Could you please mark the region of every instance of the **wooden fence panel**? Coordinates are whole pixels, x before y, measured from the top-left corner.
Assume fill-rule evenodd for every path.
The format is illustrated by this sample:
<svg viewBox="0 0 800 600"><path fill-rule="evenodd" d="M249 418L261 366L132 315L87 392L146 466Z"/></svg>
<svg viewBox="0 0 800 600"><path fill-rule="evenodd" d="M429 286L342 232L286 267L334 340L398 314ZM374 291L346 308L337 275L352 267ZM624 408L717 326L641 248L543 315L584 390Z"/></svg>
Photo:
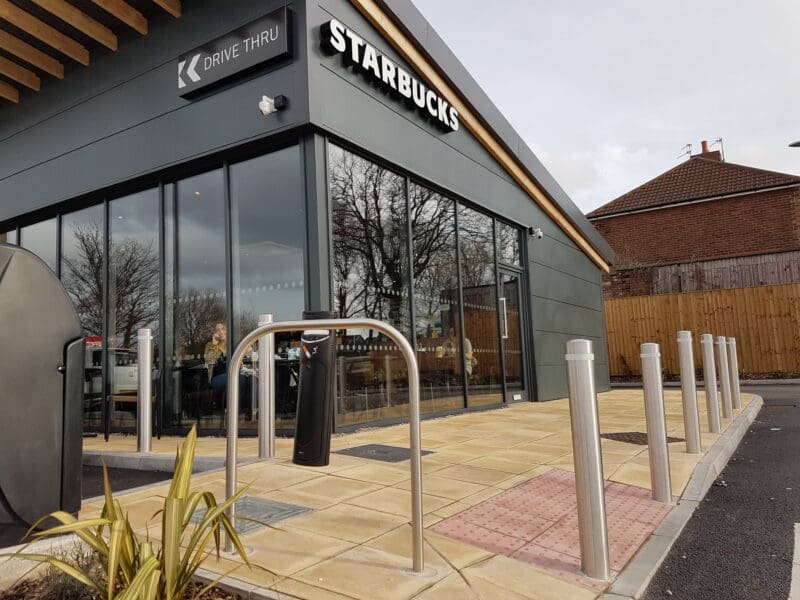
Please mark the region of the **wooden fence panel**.
<svg viewBox="0 0 800 600"><path fill-rule="evenodd" d="M661 345L663 367L668 374L678 374L677 331L685 329L693 332L696 368L700 368L702 360L699 343L700 333L736 337L740 370L744 373L800 373L800 284L787 284L755 287L609 299L605 300L606 324L609 349L609 368L612 376L641 375L640 343L655 342Z"/></svg>

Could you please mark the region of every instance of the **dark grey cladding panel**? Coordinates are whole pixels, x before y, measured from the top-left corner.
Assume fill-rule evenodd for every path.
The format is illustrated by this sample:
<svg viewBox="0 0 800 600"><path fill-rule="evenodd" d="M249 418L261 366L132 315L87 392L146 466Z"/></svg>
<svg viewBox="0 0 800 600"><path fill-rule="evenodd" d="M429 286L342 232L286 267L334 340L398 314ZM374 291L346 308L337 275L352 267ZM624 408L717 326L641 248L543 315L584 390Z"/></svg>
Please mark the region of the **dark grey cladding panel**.
<svg viewBox="0 0 800 600"><path fill-rule="evenodd" d="M500 138L509 150L514 153L528 171L546 192L553 199L607 260L612 261L614 254L612 249L558 184L485 93L410 0L381 0L385 7L403 23L404 28L455 86L489 126Z"/></svg>
<svg viewBox="0 0 800 600"><path fill-rule="evenodd" d="M294 57L189 101L177 96L177 56L285 4L282 0L237 3L234 11L226 0L210 0L200 3L185 3L183 18L153 18L148 36L125 36L117 53L93 53L90 67L70 71L63 81L47 80L40 94L26 96L18 106L0 109L0 220L172 164L293 124L307 121L307 94L305 88L305 10L302 2L290 2L296 37ZM264 93L289 95L289 109L277 117L263 118L257 110L257 102Z"/></svg>
<svg viewBox="0 0 800 600"><path fill-rule="evenodd" d="M577 277L566 271L567 266L557 269L535 263L530 268L530 277L535 284L533 290L534 294L549 299L593 309L598 311L602 309L602 293L600 285Z"/></svg>
<svg viewBox="0 0 800 600"><path fill-rule="evenodd" d="M566 365L561 366L545 366L537 367L536 372L537 377L538 401L544 401L568 398L568 391L566 373ZM608 391L610 387L607 369L595 369L595 385L598 392Z"/></svg>
<svg viewBox="0 0 800 600"><path fill-rule="evenodd" d="M319 106L312 119L337 135L415 174L515 222L524 225L546 219L542 212L516 184L495 172L487 154L483 161L474 158L482 149L476 146L468 151L453 148L454 140L432 135L427 126L414 112L398 111L391 98L376 97L353 85L352 80L335 71L324 68L315 76L319 86L333 97L347 97L347 103L329 102ZM470 143L470 139L462 139L465 145ZM448 135L459 136L462 131Z"/></svg>
<svg viewBox="0 0 800 600"><path fill-rule="evenodd" d="M572 335L563 333L547 332L537 332L536 337L537 347L536 364L543 366L564 365L565 361L564 357L566 353L566 343L571 340L576 339L589 339L593 344L593 351L595 355L595 363L596 367L601 366L607 368L608 362L607 345L604 337L593 337L586 335Z"/></svg>
<svg viewBox="0 0 800 600"><path fill-rule="evenodd" d="M295 85L295 74L290 69L277 71L269 75L241 84L237 88L214 94L184 109L160 115L137 126L97 140L78 151L63 154L0 181L0 221L42 207L124 181L209 152L238 144L245 140L294 126L300 116L290 111L273 114L268 120L261 116L256 107L257 101L266 85L287 89Z"/></svg>
<svg viewBox="0 0 800 600"><path fill-rule="evenodd" d="M529 245L529 261L564 271L587 281L596 283L600 286L601 278L601 272L593 262L580 250L574 244L567 244L546 235L541 239L530 238Z"/></svg>
<svg viewBox="0 0 800 600"><path fill-rule="evenodd" d="M594 337L599 338L604 336L604 325L601 311L591 309L534 296L532 300L532 309L534 313L534 326L537 331L545 331L568 334L574 337Z"/></svg>

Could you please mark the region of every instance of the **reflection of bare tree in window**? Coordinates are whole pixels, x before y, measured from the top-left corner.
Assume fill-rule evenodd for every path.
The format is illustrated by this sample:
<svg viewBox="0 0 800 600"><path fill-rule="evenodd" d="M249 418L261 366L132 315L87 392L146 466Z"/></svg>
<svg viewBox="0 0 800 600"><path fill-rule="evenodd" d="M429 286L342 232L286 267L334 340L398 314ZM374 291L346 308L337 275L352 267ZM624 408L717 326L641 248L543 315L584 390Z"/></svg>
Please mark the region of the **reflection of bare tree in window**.
<svg viewBox="0 0 800 600"><path fill-rule="evenodd" d="M146 244L134 239L127 239L111 247L110 270L113 285L109 301L116 309L117 330L121 337L121 346L128 349L137 330L158 319L158 262L157 253L152 244ZM104 241L102 231L97 224L85 225L74 225L72 229L75 251L63 257L62 281L75 304L85 331L96 334L102 332L103 320L103 295Z"/></svg>
<svg viewBox="0 0 800 600"><path fill-rule="evenodd" d="M226 310L224 298L213 290L199 290L191 288L184 291L175 306L176 338L176 347L180 349L180 353L185 353L191 355L201 355L207 342L211 339L215 323L226 323Z"/></svg>
<svg viewBox="0 0 800 600"><path fill-rule="evenodd" d="M407 268L405 190L404 179L378 165L338 149L331 151L331 197L333 202L335 291L339 313L342 317L361 314L399 324L407 319Z"/></svg>
<svg viewBox="0 0 800 600"><path fill-rule="evenodd" d="M440 312L442 304L454 304L457 300L457 274L455 262L455 235L454 202L431 190L412 183L410 191L410 207L412 223L414 258L413 265L417 313L419 319L430 324ZM430 331L426 331L423 335L430 335Z"/></svg>
<svg viewBox="0 0 800 600"><path fill-rule="evenodd" d="M459 213L459 220L462 278L464 288L486 285L494 283L494 259L495 261L491 218L480 213L461 206Z"/></svg>

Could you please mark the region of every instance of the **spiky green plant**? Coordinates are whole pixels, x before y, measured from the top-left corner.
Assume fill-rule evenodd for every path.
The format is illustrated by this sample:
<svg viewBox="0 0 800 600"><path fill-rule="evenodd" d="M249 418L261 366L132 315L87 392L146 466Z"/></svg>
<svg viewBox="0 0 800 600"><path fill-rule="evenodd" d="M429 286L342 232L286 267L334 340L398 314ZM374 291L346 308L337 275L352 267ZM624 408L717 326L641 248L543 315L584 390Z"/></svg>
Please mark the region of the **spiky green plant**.
<svg viewBox="0 0 800 600"><path fill-rule="evenodd" d="M162 534L161 544L156 551L148 535L142 540L134 531L119 501L113 496L104 464L104 506L100 517L80 520L63 511L51 513L35 523L28 535L40 539L74 533L96 554L105 567L105 581L95 581L84 568L68 563L54 555L17 553L13 557L50 565L77 581L93 589L105 600L180 600L194 579L197 569L214 550L209 547L212 541L218 558L220 553L220 535L223 529L231 539L236 552L249 567L249 562L241 540L224 512L244 493L244 489L220 505L211 492L190 492L191 475L196 445L196 430L194 426L177 451L174 475L162 509ZM35 533L31 533L48 518L58 521L60 525ZM206 509L199 523L191 524L191 518L202 502ZM198 592L198 597L217 583L219 579Z"/></svg>

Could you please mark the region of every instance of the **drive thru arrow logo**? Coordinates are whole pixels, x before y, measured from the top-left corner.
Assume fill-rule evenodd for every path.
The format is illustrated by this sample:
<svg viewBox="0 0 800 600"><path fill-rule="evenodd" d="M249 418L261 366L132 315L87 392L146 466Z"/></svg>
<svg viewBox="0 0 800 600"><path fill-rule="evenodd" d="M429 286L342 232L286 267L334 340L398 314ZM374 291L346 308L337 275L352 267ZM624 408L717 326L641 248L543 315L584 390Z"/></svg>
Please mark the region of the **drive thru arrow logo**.
<svg viewBox="0 0 800 600"><path fill-rule="evenodd" d="M194 84L202 79L195 70L198 62L201 56L200 54L196 54L190 61L189 65L185 72L185 73ZM179 89L185 88L186 84L182 78L186 61L179 61L178 68L178 85Z"/></svg>

